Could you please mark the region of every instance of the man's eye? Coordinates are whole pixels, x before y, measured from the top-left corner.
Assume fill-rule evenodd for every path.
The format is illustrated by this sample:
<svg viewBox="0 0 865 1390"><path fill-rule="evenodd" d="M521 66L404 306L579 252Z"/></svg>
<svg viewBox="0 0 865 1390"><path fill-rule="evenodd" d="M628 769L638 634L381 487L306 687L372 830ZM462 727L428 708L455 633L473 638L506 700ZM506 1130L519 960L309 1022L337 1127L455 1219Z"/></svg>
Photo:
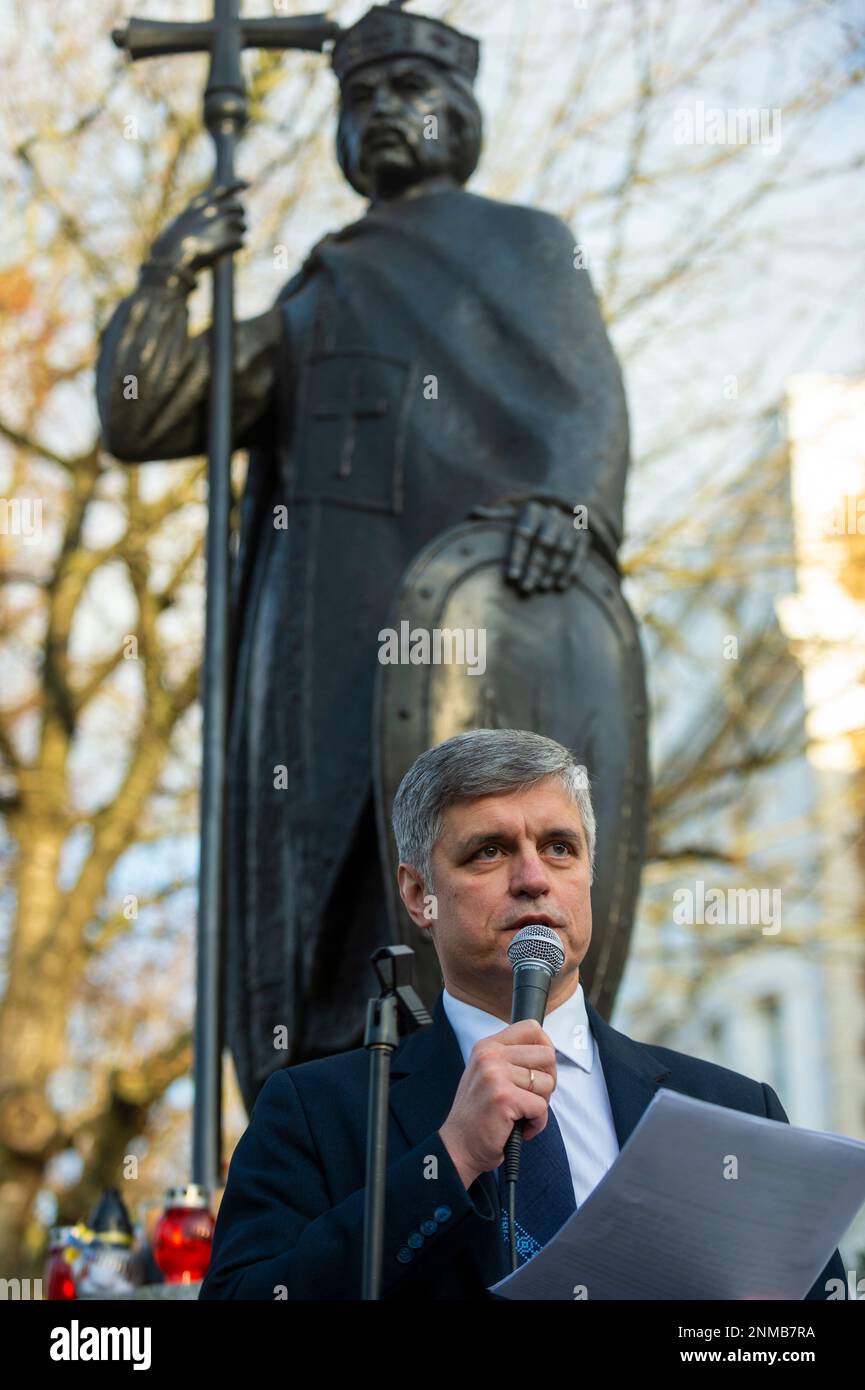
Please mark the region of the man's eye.
<svg viewBox="0 0 865 1390"><path fill-rule="evenodd" d="M498 854L499 847L493 844L483 846L478 852L478 855L482 857L486 857L486 851L491 850Z"/></svg>
<svg viewBox="0 0 865 1390"><path fill-rule="evenodd" d="M553 842L550 848L563 848L569 855L571 852L571 846L566 842ZM563 857L561 856L555 856L558 857Z"/></svg>

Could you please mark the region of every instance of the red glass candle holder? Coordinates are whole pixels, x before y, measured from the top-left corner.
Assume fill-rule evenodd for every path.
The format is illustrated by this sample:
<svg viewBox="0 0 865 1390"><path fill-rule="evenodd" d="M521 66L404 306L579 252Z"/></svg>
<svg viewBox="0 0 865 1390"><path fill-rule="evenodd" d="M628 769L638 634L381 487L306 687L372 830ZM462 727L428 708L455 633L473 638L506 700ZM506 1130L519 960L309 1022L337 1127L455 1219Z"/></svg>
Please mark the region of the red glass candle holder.
<svg viewBox="0 0 865 1390"><path fill-rule="evenodd" d="M165 1199L165 1209L157 1224L153 1241L153 1255L166 1283L193 1283L203 1278L209 1267L212 1251L212 1240L215 1221L210 1209L208 1191L199 1185L191 1184L185 1187L169 1189Z"/></svg>

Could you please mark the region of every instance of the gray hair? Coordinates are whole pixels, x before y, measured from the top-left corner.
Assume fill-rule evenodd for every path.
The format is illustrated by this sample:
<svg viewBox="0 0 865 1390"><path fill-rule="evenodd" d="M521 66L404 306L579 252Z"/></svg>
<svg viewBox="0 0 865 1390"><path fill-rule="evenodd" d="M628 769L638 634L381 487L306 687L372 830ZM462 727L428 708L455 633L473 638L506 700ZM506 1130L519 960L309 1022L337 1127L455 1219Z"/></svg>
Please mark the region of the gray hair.
<svg viewBox="0 0 865 1390"><path fill-rule="evenodd" d="M586 767L577 764L566 746L537 733L511 729L476 729L451 737L420 755L402 778L394 799L392 814L393 828L400 862L411 865L419 873L428 889L432 890L431 854L442 832L444 811L452 804L489 795L506 794L529 788L548 775L557 777L579 810L587 843L591 881L594 875L596 824Z"/></svg>

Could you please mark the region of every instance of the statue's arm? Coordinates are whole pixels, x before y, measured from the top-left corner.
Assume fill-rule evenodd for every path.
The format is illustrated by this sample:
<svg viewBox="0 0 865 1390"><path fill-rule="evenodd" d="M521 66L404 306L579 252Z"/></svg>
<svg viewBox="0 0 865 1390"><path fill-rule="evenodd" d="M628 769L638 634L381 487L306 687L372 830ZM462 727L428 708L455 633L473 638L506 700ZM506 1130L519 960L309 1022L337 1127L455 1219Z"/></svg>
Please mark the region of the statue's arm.
<svg viewBox="0 0 865 1390"><path fill-rule="evenodd" d="M244 183L215 187L195 197L154 242L150 258L142 268L137 290L119 305L102 335L97 367L97 397L104 447L127 463L186 457L206 450L211 333L189 336L187 302L198 272L239 249L243 242L244 216L238 194ZM272 440L275 376L281 325L277 307L260 316L237 324L235 333L234 446L249 447Z"/></svg>
<svg viewBox="0 0 865 1390"><path fill-rule="evenodd" d="M167 274L159 285L152 270L133 294L119 304L103 334L97 366L97 398L104 448L125 462L180 458L206 451L207 444L207 408L210 373L210 330L192 337L188 333L187 286ZM234 400L234 446L251 447L272 437L272 403L280 328L277 309L236 325Z"/></svg>

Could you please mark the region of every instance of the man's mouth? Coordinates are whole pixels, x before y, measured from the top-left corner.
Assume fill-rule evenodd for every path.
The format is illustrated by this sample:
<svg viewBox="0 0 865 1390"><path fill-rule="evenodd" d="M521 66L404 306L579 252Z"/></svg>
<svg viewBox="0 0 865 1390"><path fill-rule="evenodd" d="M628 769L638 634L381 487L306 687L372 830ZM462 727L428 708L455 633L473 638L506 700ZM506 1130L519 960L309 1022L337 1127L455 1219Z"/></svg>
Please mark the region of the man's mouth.
<svg viewBox="0 0 865 1390"><path fill-rule="evenodd" d="M405 143L405 138L400 130L393 126L377 126L368 130L364 138L364 143L370 147L374 147L401 144Z"/></svg>
<svg viewBox="0 0 865 1390"><path fill-rule="evenodd" d="M560 931L566 930L564 925L555 921L545 914L539 914L535 916L527 916L521 919L516 923L508 925L501 930L508 932L515 933L520 930L525 926L534 925L545 925L555 930Z"/></svg>

